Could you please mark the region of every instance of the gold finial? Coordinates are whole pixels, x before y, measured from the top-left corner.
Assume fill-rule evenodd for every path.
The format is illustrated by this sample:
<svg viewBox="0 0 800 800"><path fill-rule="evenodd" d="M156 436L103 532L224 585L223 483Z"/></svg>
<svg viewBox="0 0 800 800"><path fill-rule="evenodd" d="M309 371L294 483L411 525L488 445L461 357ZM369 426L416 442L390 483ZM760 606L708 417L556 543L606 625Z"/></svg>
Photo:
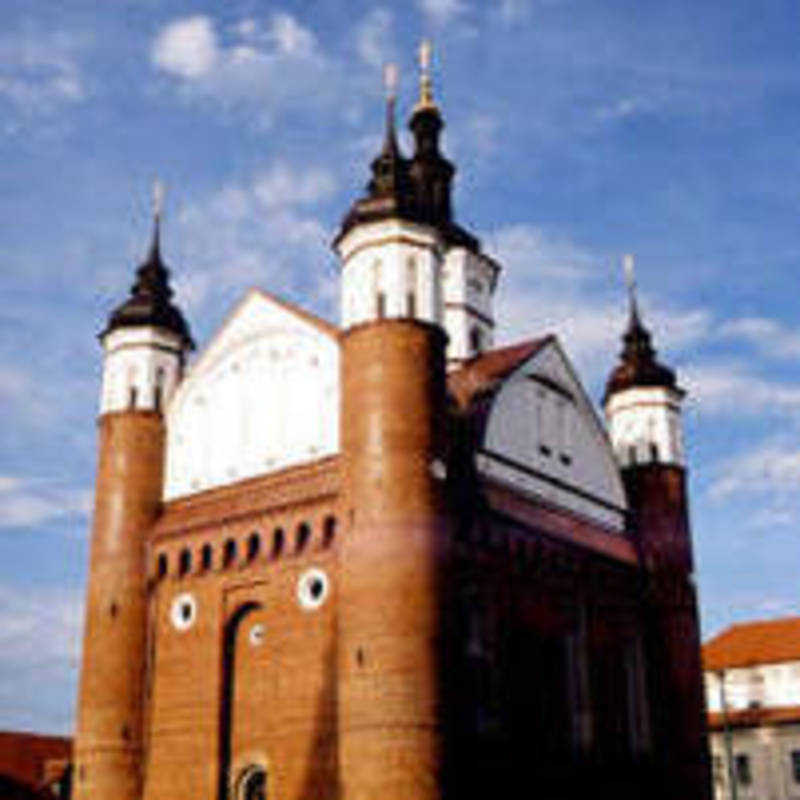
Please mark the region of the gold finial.
<svg viewBox="0 0 800 800"><path fill-rule="evenodd" d="M396 100L398 81L398 69L397 64L391 62L386 64L385 64L383 73L384 83L384 87L386 91L387 100Z"/></svg>
<svg viewBox="0 0 800 800"><path fill-rule="evenodd" d="M154 217L159 219L162 216L166 189L165 185L157 176L153 183L153 192L152 196L153 208L153 213Z"/></svg>
<svg viewBox="0 0 800 800"><path fill-rule="evenodd" d="M435 104L433 98L432 81L430 72L432 57L432 46L430 40L425 39L421 42L418 53L420 73L420 96L416 108L435 108Z"/></svg>

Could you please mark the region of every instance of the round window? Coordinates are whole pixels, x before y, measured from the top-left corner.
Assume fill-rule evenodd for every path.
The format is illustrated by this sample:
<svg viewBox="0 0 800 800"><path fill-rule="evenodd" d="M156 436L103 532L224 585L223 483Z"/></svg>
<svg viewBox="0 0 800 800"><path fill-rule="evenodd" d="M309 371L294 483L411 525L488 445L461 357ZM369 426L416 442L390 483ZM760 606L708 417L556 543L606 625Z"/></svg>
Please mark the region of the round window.
<svg viewBox="0 0 800 800"><path fill-rule="evenodd" d="M266 631L265 626L261 623L255 623L250 629L248 636L250 645L254 647L259 646L264 642Z"/></svg>
<svg viewBox="0 0 800 800"><path fill-rule="evenodd" d="M179 595L173 600L170 611L170 617L173 627L179 631L184 631L190 628L194 624L197 613L197 606L196 601L192 595L188 593L184 593Z"/></svg>
<svg viewBox="0 0 800 800"><path fill-rule="evenodd" d="M315 610L321 606L327 598L329 590L329 582L326 574L321 570L316 568L312 568L303 573L299 579L297 589L297 595L299 604L306 610Z"/></svg>

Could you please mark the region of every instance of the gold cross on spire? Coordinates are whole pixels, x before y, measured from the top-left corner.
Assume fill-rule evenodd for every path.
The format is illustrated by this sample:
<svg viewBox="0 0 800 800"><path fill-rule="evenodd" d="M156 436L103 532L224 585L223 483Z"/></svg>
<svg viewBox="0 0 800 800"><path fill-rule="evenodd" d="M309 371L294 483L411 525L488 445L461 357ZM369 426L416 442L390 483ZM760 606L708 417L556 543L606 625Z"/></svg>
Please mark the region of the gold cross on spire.
<svg viewBox="0 0 800 800"><path fill-rule="evenodd" d="M434 108L435 104L433 100L432 80L430 72L432 57L432 46L430 40L424 39L420 44L418 54L420 73L420 96L416 108Z"/></svg>

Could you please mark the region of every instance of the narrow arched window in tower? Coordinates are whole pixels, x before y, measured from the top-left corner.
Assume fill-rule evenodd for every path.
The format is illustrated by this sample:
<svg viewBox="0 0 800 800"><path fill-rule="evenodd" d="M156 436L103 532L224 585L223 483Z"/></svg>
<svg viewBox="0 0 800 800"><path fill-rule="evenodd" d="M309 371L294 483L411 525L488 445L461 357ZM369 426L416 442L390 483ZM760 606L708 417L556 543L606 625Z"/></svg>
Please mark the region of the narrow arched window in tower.
<svg viewBox="0 0 800 800"><path fill-rule="evenodd" d="M473 354L479 354L482 350L483 346L482 333L478 326L473 326L470 331L470 347Z"/></svg>
<svg viewBox="0 0 800 800"><path fill-rule="evenodd" d="M384 318L386 313L386 297L382 285L382 265L380 260L376 260L373 264L372 269L372 290L375 301L375 318L380 319Z"/></svg>
<svg viewBox="0 0 800 800"><path fill-rule="evenodd" d="M167 574L168 570L168 559L166 553L162 553L158 555L157 564L157 578L160 579L164 578Z"/></svg>
<svg viewBox="0 0 800 800"><path fill-rule="evenodd" d="M162 406L165 378L165 371L163 367L158 367L155 374L154 395L154 407L156 411L160 411Z"/></svg>
<svg viewBox="0 0 800 800"><path fill-rule="evenodd" d="M629 446L628 451L628 456L629 464L635 465L637 462L637 451L635 446Z"/></svg>
<svg viewBox="0 0 800 800"><path fill-rule="evenodd" d="M202 547L201 554L201 568L205 571L211 569L212 565L212 548L210 544L206 544Z"/></svg>
<svg viewBox="0 0 800 800"><path fill-rule="evenodd" d="M236 557L236 542L232 539L228 539L225 543L223 553L223 566L228 567L232 565Z"/></svg>
<svg viewBox="0 0 800 800"><path fill-rule="evenodd" d="M657 463L659 460L659 454L658 445L654 442L650 442L649 446L650 454L650 458L653 463Z"/></svg>
<svg viewBox="0 0 800 800"><path fill-rule="evenodd" d="M137 403L137 396L138 394L137 387L133 386L129 386L128 406L129 410L135 410Z"/></svg>
<svg viewBox="0 0 800 800"><path fill-rule="evenodd" d="M323 535L322 544L323 548L329 548L333 543L336 533L336 518L332 515L325 518L323 526Z"/></svg>
<svg viewBox="0 0 800 800"><path fill-rule="evenodd" d="M247 556L248 561L253 561L258 555L260 551L261 543L260 535L256 532L253 532L248 539Z"/></svg>
<svg viewBox="0 0 800 800"><path fill-rule="evenodd" d="M187 548L181 551L179 558L179 575L184 576L189 573L191 566L191 551Z"/></svg>
<svg viewBox="0 0 800 800"><path fill-rule="evenodd" d="M283 529L279 527L275 529L273 536L272 551L271 555L274 559L279 556L283 550L285 537Z"/></svg>
<svg viewBox="0 0 800 800"><path fill-rule="evenodd" d="M267 785L267 775L265 770L259 767L250 767L245 772L241 780L239 789L236 800L267 800L268 796Z"/></svg>
<svg viewBox="0 0 800 800"><path fill-rule="evenodd" d="M407 261L406 270L406 315L410 318L416 318L416 295L417 275L416 262L413 257L409 257Z"/></svg>
<svg viewBox="0 0 800 800"><path fill-rule="evenodd" d="M311 533L311 528L307 522L303 522L298 526L297 530L295 550L299 553L307 546Z"/></svg>

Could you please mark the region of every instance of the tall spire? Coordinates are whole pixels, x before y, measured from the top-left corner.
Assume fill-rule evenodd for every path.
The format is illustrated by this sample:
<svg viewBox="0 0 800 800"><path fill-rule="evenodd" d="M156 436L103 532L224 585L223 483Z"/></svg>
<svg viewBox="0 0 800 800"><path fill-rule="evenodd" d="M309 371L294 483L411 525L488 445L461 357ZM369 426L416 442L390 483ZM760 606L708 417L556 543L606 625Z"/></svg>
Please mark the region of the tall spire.
<svg viewBox="0 0 800 800"><path fill-rule="evenodd" d="M368 185L369 196L395 196L400 203L400 195L406 188L407 161L403 158L398 145L395 122L395 114L397 83L397 65L390 63L384 67L384 84L386 92L386 117L383 146L371 165L372 177Z"/></svg>
<svg viewBox="0 0 800 800"><path fill-rule="evenodd" d="M627 328L623 335L623 347L618 365L612 372L606 385L605 400L611 395L629 388L658 386L667 388L676 389L675 372L657 361L650 331L642 323L638 305L637 290L634 271L634 256L626 253L622 262L629 298L629 318Z"/></svg>
<svg viewBox="0 0 800 800"><path fill-rule="evenodd" d="M187 347L194 347L187 323L179 309L171 301L173 292L169 284L169 272L162 260L160 249L161 221L163 213L164 191L163 183L156 179L153 189L153 231L149 250L144 262L137 268L135 281L131 288L130 297L112 312L107 326L100 336L103 337L115 329L127 327L150 326L164 328L178 335Z"/></svg>

